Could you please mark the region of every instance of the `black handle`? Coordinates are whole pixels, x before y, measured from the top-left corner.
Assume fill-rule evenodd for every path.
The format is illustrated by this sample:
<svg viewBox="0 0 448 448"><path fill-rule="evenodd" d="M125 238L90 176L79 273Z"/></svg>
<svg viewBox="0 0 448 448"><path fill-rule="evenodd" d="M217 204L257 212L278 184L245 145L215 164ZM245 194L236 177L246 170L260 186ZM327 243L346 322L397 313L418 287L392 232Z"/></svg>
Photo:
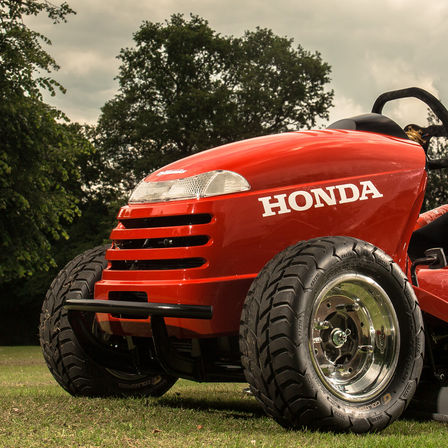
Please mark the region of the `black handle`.
<svg viewBox="0 0 448 448"><path fill-rule="evenodd" d="M448 129L448 111L437 98L428 92L420 88L414 87L404 89L386 92L379 96L376 100L372 108L372 112L375 113L381 114L384 106L388 101L405 98L415 98L419 99L428 105L435 114L442 122L444 126Z"/></svg>
<svg viewBox="0 0 448 448"><path fill-rule="evenodd" d="M376 99L371 112L381 114L384 106L388 101L405 98L416 98L427 104L437 117L442 123L442 129L438 129L437 135L435 134L432 136L448 136L448 111L438 99L428 92L420 88L414 87L386 92L385 92ZM434 160L427 157L427 169L439 169L448 167L448 159L440 159Z"/></svg>

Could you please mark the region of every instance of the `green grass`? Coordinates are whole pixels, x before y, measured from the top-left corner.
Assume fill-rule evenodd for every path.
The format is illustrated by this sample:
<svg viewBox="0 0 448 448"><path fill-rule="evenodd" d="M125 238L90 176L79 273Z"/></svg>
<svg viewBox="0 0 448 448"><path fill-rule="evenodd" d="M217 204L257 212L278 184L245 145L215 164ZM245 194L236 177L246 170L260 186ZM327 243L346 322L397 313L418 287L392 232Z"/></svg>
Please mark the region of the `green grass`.
<svg viewBox="0 0 448 448"><path fill-rule="evenodd" d="M338 434L303 431L294 432L285 430L269 418L265 416L253 398L242 394L243 384L199 384L181 380L161 399L93 399L72 397L56 384L46 367L38 347L0 347L0 447L105 447L109 448L172 447L320 447L342 448L359 447L448 447L448 425L436 422L418 422L411 420L401 420L393 424L381 433L372 435Z"/></svg>

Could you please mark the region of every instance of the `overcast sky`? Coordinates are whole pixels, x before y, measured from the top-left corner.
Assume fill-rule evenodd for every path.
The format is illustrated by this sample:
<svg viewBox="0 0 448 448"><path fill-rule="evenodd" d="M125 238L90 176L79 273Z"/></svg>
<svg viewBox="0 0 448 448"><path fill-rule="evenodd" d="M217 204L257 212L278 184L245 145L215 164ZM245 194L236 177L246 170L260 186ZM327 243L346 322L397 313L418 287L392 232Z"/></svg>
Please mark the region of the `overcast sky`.
<svg viewBox="0 0 448 448"><path fill-rule="evenodd" d="M324 61L332 66L331 85L335 93L334 107L331 111L331 121L369 111L376 97L384 91L413 86L425 88L448 104L448 0L431 0L426 2L414 0L223 0L67 0L77 14L69 17L66 24L53 25L43 16L28 21L31 27L48 36L54 44L48 49L62 68L53 76L67 88L67 94L45 100L61 109L74 121L95 123L103 104L114 96L118 85L114 78L118 72L117 56L121 48L133 46L132 35L144 20L162 22L174 13L197 14L207 19L211 27L223 34L239 36L246 30L252 30L257 26L270 28L277 34L293 38L307 50L320 52ZM402 124L412 122L424 124L418 117L426 117L425 109L416 107L417 101L401 101L393 110L384 109Z"/></svg>

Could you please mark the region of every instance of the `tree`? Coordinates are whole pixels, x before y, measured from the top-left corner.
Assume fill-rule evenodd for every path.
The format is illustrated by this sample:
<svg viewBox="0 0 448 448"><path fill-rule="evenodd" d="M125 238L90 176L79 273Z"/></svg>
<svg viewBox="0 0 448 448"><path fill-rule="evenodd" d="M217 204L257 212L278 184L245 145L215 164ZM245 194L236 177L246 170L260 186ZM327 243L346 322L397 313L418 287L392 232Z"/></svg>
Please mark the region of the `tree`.
<svg viewBox="0 0 448 448"><path fill-rule="evenodd" d="M440 169L436 170L428 171L428 179L424 203L422 209L424 211L430 210L444 204L448 204L448 173L446 169ZM445 138L441 138L430 145L430 157L434 159L445 158L448 156L448 146Z"/></svg>
<svg viewBox="0 0 448 448"><path fill-rule="evenodd" d="M77 192L80 188L78 167L80 155L91 152L90 144L80 136L72 126L56 121L62 118L60 113L34 98L17 95L13 103L0 103L0 210L0 239L2 249L0 257L0 278L3 282L29 275L38 270L48 270L55 262L50 252L51 242L67 235L65 226L79 214Z"/></svg>
<svg viewBox="0 0 448 448"><path fill-rule="evenodd" d="M426 211L448 203L448 173L446 169L429 170L425 197L424 202L422 207L422 211ZM443 138L433 138L429 146L428 154L431 159L439 159L448 157L448 145L447 138L441 137ZM441 125L441 122L437 118L432 111L428 110L428 125Z"/></svg>
<svg viewBox="0 0 448 448"><path fill-rule="evenodd" d="M122 192L131 189L139 179L149 172L175 160L206 149L240 139L312 126L318 117L327 118L333 95L332 91L326 91L325 86L329 81L330 67L322 61L319 53L310 53L300 46L294 47L292 39L276 36L271 30L258 28L254 31L248 31L240 38L221 36L210 28L206 20L193 15L187 20L181 15L173 15L165 24L144 22L134 35L135 47L123 49L118 56L121 61L118 78L119 84L118 94L104 105L97 129L97 144L100 149L104 165L103 187Z"/></svg>
<svg viewBox="0 0 448 448"><path fill-rule="evenodd" d="M35 96L40 98L41 94L39 89L47 89L54 95L56 89L64 90L60 84L46 74L59 68L55 61L43 48L41 42L51 45L51 41L43 35L28 28L22 19L27 16L35 16L43 12L55 23L66 22L66 16L75 12L64 2L58 7L45 0L41 1L35 0L0 0L0 91L3 100L8 92L21 93L27 96Z"/></svg>
<svg viewBox="0 0 448 448"><path fill-rule="evenodd" d="M92 147L76 125L69 124L63 113L52 108L42 101L41 89L46 89L53 94L62 87L47 74L51 71L58 68L54 60L42 47L42 43L51 43L44 36L28 28L23 21L24 16L46 13L54 23L65 21L65 17L73 12L66 3L56 7L47 1L27 0L0 0L0 202L0 284L30 275L39 270L47 270L56 263L50 251L52 241L67 236L66 227L80 211L77 204L81 189L80 167L92 152Z"/></svg>

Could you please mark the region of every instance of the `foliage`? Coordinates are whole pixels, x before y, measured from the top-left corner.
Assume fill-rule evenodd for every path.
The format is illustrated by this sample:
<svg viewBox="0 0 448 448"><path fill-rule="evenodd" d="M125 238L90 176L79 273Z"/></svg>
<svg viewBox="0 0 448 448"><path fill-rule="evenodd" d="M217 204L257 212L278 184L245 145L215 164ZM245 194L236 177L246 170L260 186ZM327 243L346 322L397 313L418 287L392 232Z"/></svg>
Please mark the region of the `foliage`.
<svg viewBox="0 0 448 448"><path fill-rule="evenodd" d="M271 30L258 28L247 32L240 38L221 36L210 28L206 20L192 15L188 21L181 15L174 15L165 24L145 22L134 35L135 47L120 51L119 93L103 107L98 127L97 143L101 150L104 166L103 185L121 191L129 190L145 174L177 159L208 148L245 138L313 126L318 117L326 118L334 94L324 89L329 80L330 67L322 61L319 53L310 53L300 46L294 47L292 39L276 36Z"/></svg>
<svg viewBox="0 0 448 448"><path fill-rule="evenodd" d="M0 92L2 101L9 98L5 94L12 92L40 97L40 88L47 89L54 95L56 89L63 89L59 83L45 74L59 68L54 60L42 47L41 42L51 45L50 40L43 35L30 29L22 19L27 16L34 16L45 12L53 23L58 23L66 20L66 16L75 12L65 2L57 7L46 0L42 1L34 0L0 0Z"/></svg>
<svg viewBox="0 0 448 448"><path fill-rule="evenodd" d="M61 114L35 98L18 94L9 98L10 102L0 104L0 243L1 247L0 264L0 280L6 281L32 274L35 270L48 269L54 262L50 254L50 241L63 237L68 238L63 224L69 222L79 213L76 192L80 189L78 168L79 164L78 158L91 152L91 146L77 131L73 126L57 122L62 118Z"/></svg>
<svg viewBox="0 0 448 448"><path fill-rule="evenodd" d="M66 227L80 212L77 204L82 193L80 167L86 164L93 149L79 126L70 124L63 114L42 102L41 89L47 89L53 94L60 85L45 73L58 68L54 60L41 46L50 43L44 36L28 28L24 22L24 17L44 13L55 23L65 21L65 17L73 12L66 3L56 7L47 1L27 0L0 0L0 214L0 284L30 275L39 270L47 270L56 263L50 251L52 242L62 237L67 238Z"/></svg>
<svg viewBox="0 0 448 448"><path fill-rule="evenodd" d="M428 172L428 181L422 211L430 210L444 204L448 204L448 169L440 169L438 170L433 170ZM429 157L433 159L439 159L448 157L448 144L446 138L433 138L430 145L428 152ZM433 113L429 110L428 121L429 125L440 124Z"/></svg>
<svg viewBox="0 0 448 448"><path fill-rule="evenodd" d="M447 169L440 169L438 170L433 170L428 172L428 180L425 198L422 210L424 211L432 209L448 203L448 173ZM446 142L443 143L439 141L433 145L433 149L431 155L432 158L446 158L448 155L448 147Z"/></svg>

